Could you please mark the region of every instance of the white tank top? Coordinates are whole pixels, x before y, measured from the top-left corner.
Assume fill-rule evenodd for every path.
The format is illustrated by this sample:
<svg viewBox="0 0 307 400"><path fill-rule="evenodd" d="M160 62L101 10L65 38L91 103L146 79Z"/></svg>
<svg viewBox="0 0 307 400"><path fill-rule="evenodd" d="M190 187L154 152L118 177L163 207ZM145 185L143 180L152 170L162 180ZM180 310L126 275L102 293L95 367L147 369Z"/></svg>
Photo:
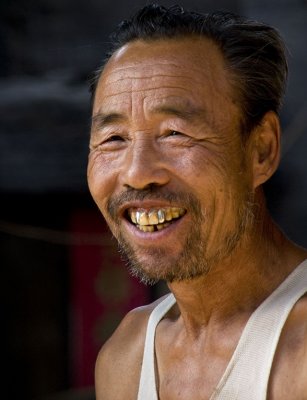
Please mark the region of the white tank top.
<svg viewBox="0 0 307 400"><path fill-rule="evenodd" d="M251 315L244 329L236 348L228 365L210 400L266 400L268 382L273 359L282 329L289 314L295 304L307 291L307 260L304 260L282 283ZM155 375L155 347L154 342L156 326L159 322L176 302L174 296L170 293L152 312L148 321L138 395L138 400L158 400Z"/></svg>

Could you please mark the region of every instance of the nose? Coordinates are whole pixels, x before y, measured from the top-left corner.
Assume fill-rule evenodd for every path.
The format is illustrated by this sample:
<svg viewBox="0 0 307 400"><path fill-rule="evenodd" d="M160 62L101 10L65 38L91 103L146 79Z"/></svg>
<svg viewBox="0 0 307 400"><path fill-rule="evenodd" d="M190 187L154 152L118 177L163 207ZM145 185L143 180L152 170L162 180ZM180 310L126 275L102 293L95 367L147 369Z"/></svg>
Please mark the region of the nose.
<svg viewBox="0 0 307 400"><path fill-rule="evenodd" d="M124 186L136 189L145 189L154 186L161 186L166 184L169 182L170 176L169 171L167 167L165 158L157 146L149 139L140 139L129 146L125 157L125 161L121 173L121 179L123 186Z"/></svg>

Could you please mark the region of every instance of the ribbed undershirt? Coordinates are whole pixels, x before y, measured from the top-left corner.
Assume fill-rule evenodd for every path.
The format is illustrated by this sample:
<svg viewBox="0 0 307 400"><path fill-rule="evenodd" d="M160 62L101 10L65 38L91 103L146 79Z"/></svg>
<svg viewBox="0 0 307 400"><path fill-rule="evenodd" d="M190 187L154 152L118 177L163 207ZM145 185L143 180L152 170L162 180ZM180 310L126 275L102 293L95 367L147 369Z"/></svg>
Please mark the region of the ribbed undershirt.
<svg viewBox="0 0 307 400"><path fill-rule="evenodd" d="M251 315L244 329L237 346L227 367L210 400L266 400L268 382L274 356L281 332L286 320L294 305L307 291L307 260L304 260L282 283ZM155 347L154 343L156 327L160 321L176 302L174 296L170 293L152 312L148 321L143 358L138 396L138 400L158 400L155 375Z"/></svg>

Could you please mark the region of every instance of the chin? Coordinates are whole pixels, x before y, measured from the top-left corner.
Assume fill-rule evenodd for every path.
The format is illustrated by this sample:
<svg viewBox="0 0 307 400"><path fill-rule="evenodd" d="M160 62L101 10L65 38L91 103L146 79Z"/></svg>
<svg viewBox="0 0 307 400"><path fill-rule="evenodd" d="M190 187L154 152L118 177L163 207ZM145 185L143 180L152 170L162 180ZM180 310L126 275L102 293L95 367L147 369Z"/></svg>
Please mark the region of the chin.
<svg viewBox="0 0 307 400"><path fill-rule="evenodd" d="M132 249L131 249L130 245L120 243L120 252L131 274L145 284L152 285L161 280L168 282L192 280L197 277L205 275L209 271L208 264L204 256L199 257L200 253L196 252L191 256L190 252L183 251L176 255L171 256L169 252L164 249L147 250L145 255L145 250L141 255Z"/></svg>

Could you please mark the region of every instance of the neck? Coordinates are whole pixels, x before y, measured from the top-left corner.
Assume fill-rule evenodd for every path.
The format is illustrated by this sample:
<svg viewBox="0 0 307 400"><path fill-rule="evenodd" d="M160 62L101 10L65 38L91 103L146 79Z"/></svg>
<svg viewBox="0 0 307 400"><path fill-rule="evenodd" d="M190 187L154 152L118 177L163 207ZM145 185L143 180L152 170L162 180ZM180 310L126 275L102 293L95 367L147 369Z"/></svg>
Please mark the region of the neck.
<svg viewBox="0 0 307 400"><path fill-rule="evenodd" d="M241 316L246 320L250 315L279 285L300 262L307 258L307 252L296 246L285 237L268 215L263 218L263 223L254 228L252 233L246 234L231 255L211 266L209 272L205 275L190 280L169 282L169 287L176 298L183 322L187 330L195 334L210 323L224 325L235 316Z"/></svg>

